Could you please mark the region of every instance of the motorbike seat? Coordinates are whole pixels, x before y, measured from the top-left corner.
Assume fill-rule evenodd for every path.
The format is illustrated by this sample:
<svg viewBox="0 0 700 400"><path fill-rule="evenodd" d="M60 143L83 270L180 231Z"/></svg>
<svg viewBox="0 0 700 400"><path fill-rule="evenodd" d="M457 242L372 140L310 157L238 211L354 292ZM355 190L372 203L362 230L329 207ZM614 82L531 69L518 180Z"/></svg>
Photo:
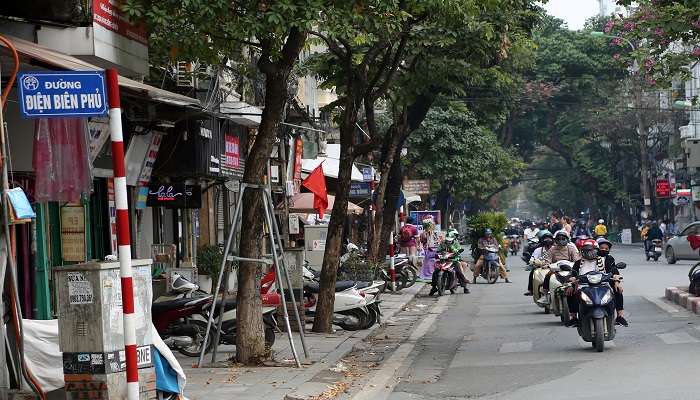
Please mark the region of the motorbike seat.
<svg viewBox="0 0 700 400"><path fill-rule="evenodd" d="M355 286L355 281L337 281L335 287L335 292L341 292ZM312 293L319 293L320 287L319 283L314 282L312 283L304 283L304 289Z"/></svg>
<svg viewBox="0 0 700 400"><path fill-rule="evenodd" d="M373 282L357 281L358 282L355 282L357 290L358 289L362 289L371 286Z"/></svg>
<svg viewBox="0 0 700 400"><path fill-rule="evenodd" d="M155 314L169 311L170 310L183 307L187 304L194 301L198 300L198 298L180 298L176 299L159 302L152 303L152 313ZM204 297L200 299L205 299Z"/></svg>

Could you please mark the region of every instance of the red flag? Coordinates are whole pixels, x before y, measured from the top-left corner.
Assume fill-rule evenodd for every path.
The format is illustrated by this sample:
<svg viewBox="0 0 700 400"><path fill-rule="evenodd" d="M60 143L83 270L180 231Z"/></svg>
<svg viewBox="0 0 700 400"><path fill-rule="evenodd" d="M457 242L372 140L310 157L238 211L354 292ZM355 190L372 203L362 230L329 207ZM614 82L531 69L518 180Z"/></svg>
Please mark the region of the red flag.
<svg viewBox="0 0 700 400"><path fill-rule="evenodd" d="M314 208L322 219L328 206L328 201L325 177L322 169L322 165L318 165L301 184L313 193L314 193Z"/></svg>

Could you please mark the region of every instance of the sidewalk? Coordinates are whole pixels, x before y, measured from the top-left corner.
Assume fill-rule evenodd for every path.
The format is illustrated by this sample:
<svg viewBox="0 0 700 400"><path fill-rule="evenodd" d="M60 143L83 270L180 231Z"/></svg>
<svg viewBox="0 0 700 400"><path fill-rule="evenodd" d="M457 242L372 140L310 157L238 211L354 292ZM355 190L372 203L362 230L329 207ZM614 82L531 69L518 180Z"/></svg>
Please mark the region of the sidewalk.
<svg viewBox="0 0 700 400"><path fill-rule="evenodd" d="M255 367L234 366L219 368L195 368L197 359L177 355L187 377L187 385L184 393L190 400L214 400L234 398L238 400L276 400L305 398L304 393L314 394L323 390L326 386L315 383L306 383L321 371L332 367L342 358L351 351L355 345L371 335L378 326L371 328L363 331L351 332L339 329L333 334L319 334L307 332L306 339L310 355L310 360L304 360L299 336L295 334L295 345L302 360L302 369L289 366L293 364L289 342L286 334L278 334L273 348L274 360L285 366ZM388 320L414 298L425 284L418 282L413 287L403 290L400 294L384 293L382 299L383 322ZM226 360L232 356L235 350L234 346L220 346L216 360Z"/></svg>

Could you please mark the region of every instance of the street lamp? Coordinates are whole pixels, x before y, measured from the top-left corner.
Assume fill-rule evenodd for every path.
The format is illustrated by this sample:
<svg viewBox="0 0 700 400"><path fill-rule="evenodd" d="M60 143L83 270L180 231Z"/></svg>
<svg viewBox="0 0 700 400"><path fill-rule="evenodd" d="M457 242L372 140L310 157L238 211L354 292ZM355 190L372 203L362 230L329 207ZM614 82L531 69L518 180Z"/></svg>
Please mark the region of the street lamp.
<svg viewBox="0 0 700 400"><path fill-rule="evenodd" d="M643 107L642 96L641 74L637 74L635 78L634 73L639 71L639 65L636 60L630 70L630 77L632 78L634 99L635 114L637 122L637 127L639 136L641 187L646 218L651 218L651 192L649 184L649 167L647 142L648 132L648 128L644 119L642 108ZM627 43L634 52L638 48L628 39L623 37L611 35L598 31L594 31L589 33L595 37L605 37L619 39Z"/></svg>

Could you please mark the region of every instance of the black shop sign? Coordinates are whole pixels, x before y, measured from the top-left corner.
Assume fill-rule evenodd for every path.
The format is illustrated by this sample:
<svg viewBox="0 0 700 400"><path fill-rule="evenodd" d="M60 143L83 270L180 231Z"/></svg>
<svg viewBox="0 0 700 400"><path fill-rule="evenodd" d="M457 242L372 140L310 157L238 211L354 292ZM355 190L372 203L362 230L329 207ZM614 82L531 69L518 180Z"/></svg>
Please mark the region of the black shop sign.
<svg viewBox="0 0 700 400"><path fill-rule="evenodd" d="M192 208L196 209L201 208L201 188L196 185L187 185L180 183L160 183L156 182L149 185L149 191L147 197L147 207L154 207L179 208Z"/></svg>

